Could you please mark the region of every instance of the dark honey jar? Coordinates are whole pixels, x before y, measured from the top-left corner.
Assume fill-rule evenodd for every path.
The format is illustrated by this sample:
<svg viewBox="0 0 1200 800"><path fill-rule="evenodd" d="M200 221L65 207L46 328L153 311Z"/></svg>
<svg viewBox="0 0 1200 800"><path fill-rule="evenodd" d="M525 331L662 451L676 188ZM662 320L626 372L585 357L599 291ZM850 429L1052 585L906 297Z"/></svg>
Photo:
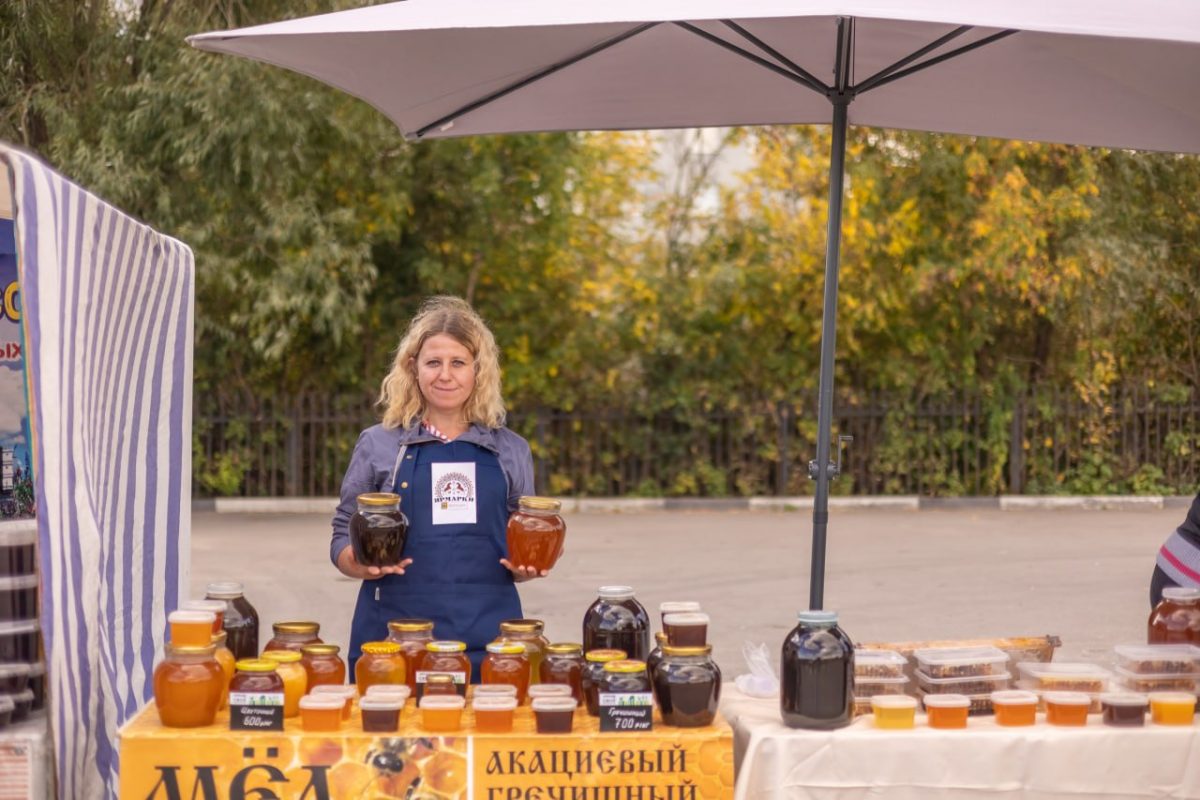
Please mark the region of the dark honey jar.
<svg viewBox="0 0 1200 800"><path fill-rule="evenodd" d="M616 694L648 693L652 691L650 679L646 672L644 661L627 659L605 662L603 676L597 692L603 694L609 693Z"/></svg>
<svg viewBox="0 0 1200 800"><path fill-rule="evenodd" d="M612 649L601 649L586 652L585 657L586 662L581 675L581 681L588 713L593 716L599 716L599 706L598 697L604 674L604 668L607 663L626 659L627 655L624 651Z"/></svg>
<svg viewBox="0 0 1200 800"><path fill-rule="evenodd" d="M555 643L547 646L545 656L540 668L541 684L565 684L571 687L572 695L578 704L582 704L584 700L582 684L582 674L585 664L582 645L577 643Z"/></svg>
<svg viewBox="0 0 1200 800"><path fill-rule="evenodd" d="M224 600L226 604L222 625L227 635L226 645L237 660L257 658L259 652L259 617L257 611L244 596L242 583L232 581L223 581L208 584L206 588L206 599L215 600Z"/></svg>
<svg viewBox="0 0 1200 800"><path fill-rule="evenodd" d="M563 550L566 530L565 523L560 515L561 502L550 498L530 496L524 496L519 499L519 508L509 519L506 531L508 558L513 565L532 567L540 571L549 570L555 565Z"/></svg>
<svg viewBox="0 0 1200 800"><path fill-rule="evenodd" d="M616 649L625 651L631 659L645 660L650 651L650 625L646 610L636 599L632 588L628 586L604 586L599 588L597 600L588 608L583 621L583 644L586 653L596 649Z"/></svg>
<svg viewBox="0 0 1200 800"><path fill-rule="evenodd" d="M305 645L323 643L319 636L319 624L312 621L287 621L273 624L273 636L264 649L264 652L272 650L293 650L300 653Z"/></svg>
<svg viewBox="0 0 1200 800"><path fill-rule="evenodd" d="M679 646L663 645L662 658L653 671L652 678L655 697L665 724L680 727L701 727L711 724L717 711L722 681L720 669L711 657L712 645L694 646Z"/></svg>
<svg viewBox="0 0 1200 800"><path fill-rule="evenodd" d="M853 715L854 650L852 640L837 626L837 614L829 611L812 610L799 612L798 624L789 634L782 646L780 700L782 717L785 724L794 728L831 729L849 725Z"/></svg>
<svg viewBox="0 0 1200 800"><path fill-rule="evenodd" d="M357 498L358 511L350 520L349 527L350 541L356 561L361 565L378 567L391 566L400 562L408 530L408 518L400 511L400 496L394 493L379 492L359 494Z"/></svg>

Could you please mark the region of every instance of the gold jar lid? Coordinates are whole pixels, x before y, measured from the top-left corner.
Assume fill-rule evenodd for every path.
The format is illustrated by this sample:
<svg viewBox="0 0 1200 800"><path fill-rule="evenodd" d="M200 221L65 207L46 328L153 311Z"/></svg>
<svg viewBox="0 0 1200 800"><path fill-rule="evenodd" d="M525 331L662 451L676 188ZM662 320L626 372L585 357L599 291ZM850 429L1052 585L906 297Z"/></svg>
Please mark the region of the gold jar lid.
<svg viewBox="0 0 1200 800"><path fill-rule="evenodd" d="M532 510L558 512L561 508L562 504L559 500L547 497L535 496L521 496L519 499L519 507Z"/></svg>
<svg viewBox="0 0 1200 800"><path fill-rule="evenodd" d="M288 621L274 623L272 627L275 634L317 634L319 630L319 623L311 621Z"/></svg>
<svg viewBox="0 0 1200 800"><path fill-rule="evenodd" d="M264 659L243 659L236 662L235 666L238 672L263 673L275 672L278 666L276 662Z"/></svg>
<svg viewBox="0 0 1200 800"><path fill-rule="evenodd" d="M604 668L605 672L612 673L630 674L634 673L645 672L646 667L645 662L634 660L614 660L605 664Z"/></svg>
<svg viewBox="0 0 1200 800"><path fill-rule="evenodd" d="M518 642L499 641L490 643L485 647L488 653L508 655L521 655L525 653L526 649L525 645Z"/></svg>
<svg viewBox="0 0 1200 800"><path fill-rule="evenodd" d="M707 644L700 646L673 646L665 643L662 648L663 655L671 657L710 656L712 652L712 645Z"/></svg>
<svg viewBox="0 0 1200 800"><path fill-rule="evenodd" d="M398 494L386 492L360 493L356 499L358 504L370 507L383 507L400 504L401 499Z"/></svg>
<svg viewBox="0 0 1200 800"><path fill-rule="evenodd" d="M401 633L432 631L434 626L433 622L429 620L417 619L397 619L392 620L387 623L389 631Z"/></svg>
<svg viewBox="0 0 1200 800"><path fill-rule="evenodd" d="M587 652L585 657L587 661L591 662L602 663L623 660L627 658L627 652L616 649L596 649Z"/></svg>
<svg viewBox="0 0 1200 800"><path fill-rule="evenodd" d="M428 642L425 647L426 651L438 653L448 653L465 652L466 648L466 643L459 641L443 640Z"/></svg>
<svg viewBox="0 0 1200 800"><path fill-rule="evenodd" d="M265 660L273 661L277 663L291 663L300 661L302 657L302 653L292 650L271 650L262 652L261 658Z"/></svg>
<svg viewBox="0 0 1200 800"><path fill-rule="evenodd" d="M316 655L337 655L340 651L340 646L333 644L315 644L305 645L301 648L301 652L305 654Z"/></svg>
<svg viewBox="0 0 1200 800"><path fill-rule="evenodd" d="M361 648L363 654L378 655L392 655L400 653L401 649L400 644L393 642L377 641L364 643Z"/></svg>
<svg viewBox="0 0 1200 800"><path fill-rule="evenodd" d="M583 653L583 644L566 642L567 643L552 643L546 647L547 654L564 655L577 655L581 656Z"/></svg>
<svg viewBox="0 0 1200 800"><path fill-rule="evenodd" d="M216 647L215 643L208 645L175 645L168 642L165 646L165 652L169 655L180 655L197 656L206 655L211 656L215 654Z"/></svg>
<svg viewBox="0 0 1200 800"><path fill-rule="evenodd" d="M499 629L501 633L524 633L541 634L544 629L544 625L543 621L534 619L514 619L502 621L499 625Z"/></svg>

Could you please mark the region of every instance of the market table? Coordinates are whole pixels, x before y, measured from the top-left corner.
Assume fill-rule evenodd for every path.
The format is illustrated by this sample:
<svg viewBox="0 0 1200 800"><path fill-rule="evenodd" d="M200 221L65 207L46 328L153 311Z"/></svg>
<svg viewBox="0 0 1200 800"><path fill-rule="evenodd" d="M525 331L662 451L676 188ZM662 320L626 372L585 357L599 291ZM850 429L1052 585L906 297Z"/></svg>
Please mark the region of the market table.
<svg viewBox="0 0 1200 800"><path fill-rule="evenodd" d="M578 710L572 734L538 735L529 708L518 709L512 734L473 734L470 711L464 713L464 734L433 736L421 729L411 701L405 709L398 734L363 733L357 708L338 733L304 733L297 718L287 720L284 732L229 731L227 712L221 712L212 726L190 729L164 729L152 702L120 730L120 797L137 798L193 797L209 799L254 797L302 798L481 798L485 800L550 800L554 798L618 800L727 800L733 796L734 766L731 727L720 717L709 727L689 729L664 727L656 713L653 731L634 733L599 733L597 720ZM596 792L578 793L577 787L598 787Z"/></svg>
<svg viewBox="0 0 1200 800"><path fill-rule="evenodd" d="M861 717L844 729L826 732L787 729L781 722L777 699L761 700L747 697L730 684L723 693L722 711L733 727L737 760L736 800L767 800L803 798L855 799L1020 797L1025 798L1133 797L1200 798L1200 726L1168 727L1148 724L1143 728L1120 729L1103 725L1095 714L1084 728L1059 728L1046 725L1042 714L1033 728L1000 728L991 717L972 717L966 730L939 731L923 727L923 715L918 715L917 729L892 731L875 729L871 716Z"/></svg>

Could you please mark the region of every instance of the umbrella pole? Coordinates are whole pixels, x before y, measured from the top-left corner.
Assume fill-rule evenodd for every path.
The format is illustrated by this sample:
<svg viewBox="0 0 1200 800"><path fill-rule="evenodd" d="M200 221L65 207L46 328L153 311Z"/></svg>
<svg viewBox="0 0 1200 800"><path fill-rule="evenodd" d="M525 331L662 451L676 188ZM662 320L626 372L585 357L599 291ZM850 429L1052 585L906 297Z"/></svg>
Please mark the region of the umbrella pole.
<svg viewBox="0 0 1200 800"><path fill-rule="evenodd" d="M817 454L815 461L810 464L810 473L816 480L813 519L812 551L810 569L810 609L823 609L823 599L828 513L829 482L837 470L830 457L832 429L837 305L843 196L849 96L834 94L831 162L829 188L827 244L820 356Z"/></svg>

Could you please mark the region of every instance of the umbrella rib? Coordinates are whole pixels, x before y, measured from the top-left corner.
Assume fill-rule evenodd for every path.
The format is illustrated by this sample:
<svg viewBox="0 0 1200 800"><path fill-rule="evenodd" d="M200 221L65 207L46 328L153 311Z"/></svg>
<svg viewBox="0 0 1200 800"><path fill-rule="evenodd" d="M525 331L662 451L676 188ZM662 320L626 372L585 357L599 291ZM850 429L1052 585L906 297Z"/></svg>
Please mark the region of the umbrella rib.
<svg viewBox="0 0 1200 800"><path fill-rule="evenodd" d="M855 19L851 17L838 17L837 22L837 41L835 57L835 81L832 90L836 95L845 96L850 92L851 72L853 65L853 48L855 28Z"/></svg>
<svg viewBox="0 0 1200 800"><path fill-rule="evenodd" d="M864 92L870 89L884 78L933 51L955 38L973 29L972 26L963 25L946 34L902 59L883 69L863 81L855 87L856 92Z"/></svg>
<svg viewBox="0 0 1200 800"><path fill-rule="evenodd" d="M712 34L688 22L676 21L674 24L739 56L811 90L824 95L830 90L822 85L814 86L804 77L758 56L734 44Z"/></svg>
<svg viewBox="0 0 1200 800"><path fill-rule="evenodd" d="M999 40L1020 32L1016 29L1008 29L997 33L934 58L885 77L876 82L870 89L874 89L918 72L927 68L964 54Z"/></svg>
<svg viewBox="0 0 1200 800"><path fill-rule="evenodd" d="M427 133L451 123L460 117L491 103L561 70L621 43L662 23L653 22L640 25L567 58L542 69L518 81L470 103L418 129L413 135L417 139L424 137Z"/></svg>
<svg viewBox="0 0 1200 800"><path fill-rule="evenodd" d="M831 89L810 73L740 25L731 20L722 20L723 24L790 69L806 81L812 90L827 93Z"/></svg>

